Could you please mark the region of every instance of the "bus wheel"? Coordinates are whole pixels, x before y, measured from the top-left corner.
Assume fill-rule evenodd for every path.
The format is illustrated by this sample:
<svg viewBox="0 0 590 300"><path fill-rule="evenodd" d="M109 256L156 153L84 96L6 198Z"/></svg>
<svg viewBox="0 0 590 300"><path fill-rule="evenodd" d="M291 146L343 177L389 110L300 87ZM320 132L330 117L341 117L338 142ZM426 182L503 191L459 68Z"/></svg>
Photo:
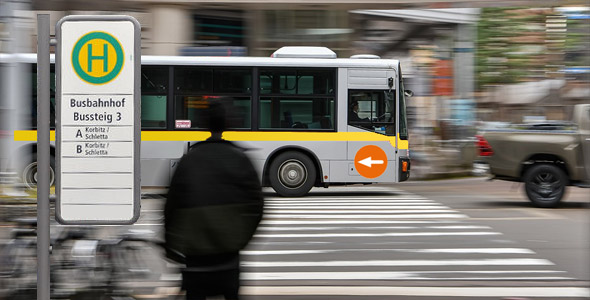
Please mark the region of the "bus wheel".
<svg viewBox="0 0 590 300"><path fill-rule="evenodd" d="M312 161L309 157L304 154L299 152L292 151L283 153L276 157L271 163L269 173L269 178L272 188L280 195L286 197L298 197L303 196L308 193L315 183L316 174L316 170Z"/></svg>
<svg viewBox="0 0 590 300"><path fill-rule="evenodd" d="M38 175L38 169L37 156L35 152L29 161L22 169L20 174L23 184L28 188L32 189L36 189L37 185ZM53 186L55 181L55 160L53 156L50 159L50 186Z"/></svg>

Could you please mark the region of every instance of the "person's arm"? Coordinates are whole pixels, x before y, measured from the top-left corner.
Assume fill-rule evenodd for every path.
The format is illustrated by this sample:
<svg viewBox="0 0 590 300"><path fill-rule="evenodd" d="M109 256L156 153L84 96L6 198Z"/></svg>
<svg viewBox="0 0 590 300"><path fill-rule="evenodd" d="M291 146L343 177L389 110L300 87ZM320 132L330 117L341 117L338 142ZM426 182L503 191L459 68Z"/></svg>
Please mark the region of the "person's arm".
<svg viewBox="0 0 590 300"><path fill-rule="evenodd" d="M178 202L184 193L185 188L181 182L186 178L186 156L184 156L179 162L177 167L172 177L169 187L167 197L164 208L164 225L166 232L169 228L169 222L171 219L173 212L178 208Z"/></svg>
<svg viewBox="0 0 590 300"><path fill-rule="evenodd" d="M361 121L361 120L357 114L357 113L353 111L349 111L349 122L356 122Z"/></svg>
<svg viewBox="0 0 590 300"><path fill-rule="evenodd" d="M247 212L245 216L248 220L247 224L250 226L251 235L253 235L263 216L264 204L264 199L260 182L259 177L253 165L247 156L245 154L242 165L239 182L248 198L244 200L247 204Z"/></svg>

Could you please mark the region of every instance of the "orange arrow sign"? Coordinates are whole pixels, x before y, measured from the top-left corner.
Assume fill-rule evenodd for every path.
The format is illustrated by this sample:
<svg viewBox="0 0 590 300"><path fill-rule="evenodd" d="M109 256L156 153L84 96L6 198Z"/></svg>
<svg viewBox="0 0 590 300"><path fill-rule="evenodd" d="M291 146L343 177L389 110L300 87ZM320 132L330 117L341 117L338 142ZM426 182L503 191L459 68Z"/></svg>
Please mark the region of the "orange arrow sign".
<svg viewBox="0 0 590 300"><path fill-rule="evenodd" d="M387 167L387 156L385 152L380 148L374 145L369 145L359 149L355 156L355 167L361 176L368 178L375 178L381 176L385 171Z"/></svg>

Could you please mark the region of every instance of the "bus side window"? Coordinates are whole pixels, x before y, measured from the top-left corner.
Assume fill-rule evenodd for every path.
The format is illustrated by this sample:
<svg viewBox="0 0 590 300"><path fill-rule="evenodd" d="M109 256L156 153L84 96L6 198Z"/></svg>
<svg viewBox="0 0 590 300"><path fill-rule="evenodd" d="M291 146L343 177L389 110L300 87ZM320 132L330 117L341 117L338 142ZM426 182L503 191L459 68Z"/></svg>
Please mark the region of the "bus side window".
<svg viewBox="0 0 590 300"><path fill-rule="evenodd" d="M145 129L161 129L166 128L167 122L167 109L168 79L168 67L164 66L142 66L141 73L141 85L142 89L141 104L141 126Z"/></svg>
<svg viewBox="0 0 590 300"><path fill-rule="evenodd" d="M282 69L269 68L260 70L259 125L260 129L290 129L295 131L308 130L334 130L335 103L334 92L335 72L331 69L318 69L314 68L302 69L292 69L288 68Z"/></svg>
<svg viewBox="0 0 590 300"><path fill-rule="evenodd" d="M228 130L247 130L252 128L251 119L252 99L251 95L252 77L252 70L248 68L186 67L175 67L174 76L175 87L174 92L174 121L185 121L191 127L177 129L185 129L202 130L206 128L206 115L203 115L203 106L212 101L222 101L226 107Z"/></svg>
<svg viewBox="0 0 590 300"><path fill-rule="evenodd" d="M383 90L349 90L349 102L348 125L357 127L383 134L390 135L395 135L395 91Z"/></svg>
<svg viewBox="0 0 590 300"><path fill-rule="evenodd" d="M31 113L32 111L30 123L32 129L37 129L37 65L33 63L31 74ZM50 68L50 128L55 130L55 95L56 89L55 72L55 68L53 63Z"/></svg>

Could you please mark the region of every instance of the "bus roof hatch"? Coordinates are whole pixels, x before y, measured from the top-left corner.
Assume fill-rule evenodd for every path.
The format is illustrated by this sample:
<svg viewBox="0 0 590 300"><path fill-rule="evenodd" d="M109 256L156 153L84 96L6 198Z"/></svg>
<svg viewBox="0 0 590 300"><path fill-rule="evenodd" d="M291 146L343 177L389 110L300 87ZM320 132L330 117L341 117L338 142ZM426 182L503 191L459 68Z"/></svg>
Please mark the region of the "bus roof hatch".
<svg viewBox="0 0 590 300"><path fill-rule="evenodd" d="M313 58L332 59L337 57L336 53L330 49L325 47L298 46L290 46L286 47L283 47L275 51L270 57L277 58Z"/></svg>

